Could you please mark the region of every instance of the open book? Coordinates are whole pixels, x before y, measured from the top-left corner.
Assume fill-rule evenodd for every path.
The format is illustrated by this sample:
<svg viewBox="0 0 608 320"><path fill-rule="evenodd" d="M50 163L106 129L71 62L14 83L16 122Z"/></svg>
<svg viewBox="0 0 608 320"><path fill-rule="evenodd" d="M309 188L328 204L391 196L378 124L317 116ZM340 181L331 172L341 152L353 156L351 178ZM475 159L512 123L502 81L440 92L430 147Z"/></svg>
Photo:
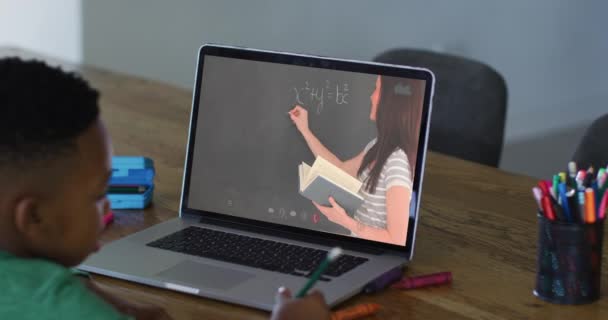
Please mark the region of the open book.
<svg viewBox="0 0 608 320"><path fill-rule="evenodd" d="M318 155L312 167L303 162L298 166L299 174L299 193L305 197L324 206L331 206L328 199L331 195L337 203L352 217L364 200L358 193L363 183L361 182L333 164L319 156Z"/></svg>

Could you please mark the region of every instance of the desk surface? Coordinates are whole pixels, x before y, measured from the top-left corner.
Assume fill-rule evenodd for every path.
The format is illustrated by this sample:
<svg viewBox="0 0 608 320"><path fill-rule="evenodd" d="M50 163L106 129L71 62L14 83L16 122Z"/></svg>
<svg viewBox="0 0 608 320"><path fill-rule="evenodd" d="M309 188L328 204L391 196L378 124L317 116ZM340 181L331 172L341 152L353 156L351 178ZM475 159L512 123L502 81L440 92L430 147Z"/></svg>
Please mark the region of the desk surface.
<svg viewBox="0 0 608 320"><path fill-rule="evenodd" d="M378 302L385 308L374 319L574 319L608 319L608 269L604 260L602 292L603 298L594 304L582 306L556 306L541 301L533 296L537 231L536 226L535 207L530 188L536 181L532 178L508 173L492 168L430 152L428 156L424 184L424 193L413 263L406 271L409 276L442 271L453 271L454 280L452 286L405 291L389 290L373 295L359 295L347 301L345 305L366 302ZM176 216L180 195L191 98L191 92L160 83L88 67L74 67L102 93L100 102L103 117L111 133L116 155L145 155L154 158L157 172L154 206L144 211L117 211L115 223L104 234L104 242L116 239ZM120 296L138 301L163 305L175 319L267 319L269 314L257 310L177 293L101 276L94 276L100 284ZM32 56L32 54L0 47L0 56L13 55ZM604 256L607 256L608 246L604 246Z"/></svg>

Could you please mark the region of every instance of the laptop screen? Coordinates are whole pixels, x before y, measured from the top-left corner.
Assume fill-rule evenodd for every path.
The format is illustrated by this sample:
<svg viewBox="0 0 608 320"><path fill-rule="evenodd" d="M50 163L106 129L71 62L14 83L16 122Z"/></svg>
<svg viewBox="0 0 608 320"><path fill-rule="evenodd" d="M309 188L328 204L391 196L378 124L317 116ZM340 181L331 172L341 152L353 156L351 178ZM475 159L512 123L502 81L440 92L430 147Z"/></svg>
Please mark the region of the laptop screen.
<svg viewBox="0 0 608 320"><path fill-rule="evenodd" d="M196 211L216 213L263 222L401 246L407 246L417 210L416 200L419 190L422 156L425 144L420 134L425 130L428 111L423 108L428 80L342 70L203 54L197 82L197 89L190 136L188 172L183 206Z"/></svg>

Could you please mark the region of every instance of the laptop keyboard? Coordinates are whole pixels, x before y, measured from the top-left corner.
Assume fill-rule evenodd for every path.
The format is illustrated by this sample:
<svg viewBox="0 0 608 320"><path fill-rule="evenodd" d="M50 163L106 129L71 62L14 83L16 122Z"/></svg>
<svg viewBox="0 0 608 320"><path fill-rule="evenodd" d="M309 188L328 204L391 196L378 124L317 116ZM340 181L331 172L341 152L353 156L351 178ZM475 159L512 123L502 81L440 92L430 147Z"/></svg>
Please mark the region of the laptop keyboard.
<svg viewBox="0 0 608 320"><path fill-rule="evenodd" d="M306 277L310 276L314 270L327 255L327 251L235 234L197 227L189 227L147 244L147 246L228 262L271 271ZM349 271L367 261L369 259L347 255L342 255L330 265L320 280L328 281Z"/></svg>

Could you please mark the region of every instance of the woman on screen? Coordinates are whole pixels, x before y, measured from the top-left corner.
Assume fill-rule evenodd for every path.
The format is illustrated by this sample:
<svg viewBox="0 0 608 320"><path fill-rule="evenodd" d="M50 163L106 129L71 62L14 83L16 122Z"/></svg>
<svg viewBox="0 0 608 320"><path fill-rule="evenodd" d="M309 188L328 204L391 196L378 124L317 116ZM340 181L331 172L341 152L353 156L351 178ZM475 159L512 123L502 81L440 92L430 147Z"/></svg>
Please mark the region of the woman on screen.
<svg viewBox="0 0 608 320"><path fill-rule="evenodd" d="M373 140L354 158L342 161L323 145L308 127L308 111L300 106L296 106L289 113L290 117L303 137L314 156L321 156L364 183L361 192L364 202L352 218L330 197L331 207L325 207L313 202L320 212L333 222L342 226L351 231L352 235L369 240L380 241L400 245L406 245L413 177L412 171L415 166L418 138L420 126L420 114L422 106L423 81L377 76L375 89L370 97L371 103L370 120L376 122L377 138Z"/></svg>

